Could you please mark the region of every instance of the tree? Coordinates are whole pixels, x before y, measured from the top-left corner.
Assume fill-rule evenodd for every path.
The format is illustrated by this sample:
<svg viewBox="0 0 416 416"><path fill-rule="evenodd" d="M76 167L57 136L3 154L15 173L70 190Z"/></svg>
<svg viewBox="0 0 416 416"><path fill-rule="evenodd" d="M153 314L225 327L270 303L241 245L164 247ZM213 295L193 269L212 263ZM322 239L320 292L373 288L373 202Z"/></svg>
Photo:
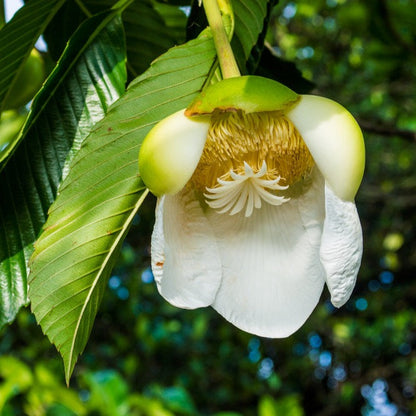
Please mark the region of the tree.
<svg viewBox="0 0 416 416"><path fill-rule="evenodd" d="M159 405L176 414L212 414L224 409L250 415L257 407L259 414L354 414L365 405L372 410L376 393L405 414L414 408L414 302L413 204L414 172L414 68L414 5L410 2L287 2L276 6L273 1L232 0L232 10L224 8L222 17L228 31L233 30L232 46L241 71L277 79L301 94L311 91L315 84L317 91L345 104L360 121L366 135L368 159L365 181L357 199L365 236L365 255L357 289L348 306L336 312L324 300L303 329L289 339L277 341L265 340L234 331L207 310L181 313L155 297L153 286L133 281L138 268L143 271L142 282L149 280L147 245L151 229L153 203L138 175L137 156L143 138L158 121L187 105L218 72L215 49L202 6L189 2L31 0L0 30L0 132L9 127L17 133L8 135L0 155L0 262L0 321L3 326L19 320L3 330L3 352L32 336L19 333L18 327L37 333L30 314L19 308L30 303L38 324L63 357L67 382L90 335L101 303L101 318L95 323L94 338L81 364L91 363L91 370L102 370L122 354L123 360L117 367L130 386L112 372L85 374L76 381L93 393L90 409L110 413L99 405L101 390L118 386L120 403L128 402L137 414L156 414ZM32 390L42 379L42 365L32 372L17 363L20 374L27 374L27 383L15 382L27 396L27 414L41 393ZM49 72L43 85L23 77L33 54ZM87 412L77 398L64 395L51 381L45 385L74 413ZM32 50L41 33L49 47L41 58ZM44 339L34 352L22 352L22 357L39 356L49 349ZM25 84L37 86L17 100ZM134 385L140 385L141 396L131 393ZM24 105L34 96L28 115ZM3 390L5 401L14 395ZM110 394L118 413L116 396ZM117 305L125 299L123 311ZM127 347L139 343L134 351Z"/></svg>

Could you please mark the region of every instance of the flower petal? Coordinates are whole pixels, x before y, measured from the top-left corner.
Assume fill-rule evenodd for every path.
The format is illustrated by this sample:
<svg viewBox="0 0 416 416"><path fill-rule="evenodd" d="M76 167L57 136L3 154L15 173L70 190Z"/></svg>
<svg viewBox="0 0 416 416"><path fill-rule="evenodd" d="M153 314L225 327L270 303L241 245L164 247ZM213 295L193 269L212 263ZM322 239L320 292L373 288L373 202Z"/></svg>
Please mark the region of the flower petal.
<svg viewBox="0 0 416 416"><path fill-rule="evenodd" d="M184 189L183 191L173 196L167 195L159 199L156 214L156 221L152 237L152 269L158 289L162 296L175 306L190 309L209 305L213 302L221 280L221 270L220 257L215 239L211 228L203 213L199 203L188 190Z"/></svg>
<svg viewBox="0 0 416 416"><path fill-rule="evenodd" d="M315 307L320 297L325 280L325 272L319 260L319 252L322 226L324 219L324 197L322 180L316 180L309 190L302 196L277 207L265 203L247 219L242 211L234 216L218 214L215 210L208 208L207 215L217 237L222 263L222 282L212 306L228 320L241 329L260 336L281 338L290 335L302 325Z"/></svg>
<svg viewBox="0 0 416 416"><path fill-rule="evenodd" d="M169 116L161 121L152 128L144 140L139 153L139 171L143 181L153 194L160 196L166 194L174 194L180 191L191 177L200 159L205 143L210 122L210 117L204 116L189 118L184 115L184 109Z"/></svg>
<svg viewBox="0 0 416 416"><path fill-rule="evenodd" d="M345 202L338 198L328 186L325 190L326 217L324 224L320 254L321 260L327 275L327 283L331 296L331 301L335 307L341 307L349 298L355 285L357 275L361 261L363 246L361 226L355 204L352 202Z"/></svg>
<svg viewBox="0 0 416 416"><path fill-rule="evenodd" d="M303 95L300 100L287 114L302 136L316 163L329 185L339 198L350 201L354 200L355 195L361 182L364 170L365 152L362 133L357 123L350 113L338 103L323 97L308 95Z"/></svg>

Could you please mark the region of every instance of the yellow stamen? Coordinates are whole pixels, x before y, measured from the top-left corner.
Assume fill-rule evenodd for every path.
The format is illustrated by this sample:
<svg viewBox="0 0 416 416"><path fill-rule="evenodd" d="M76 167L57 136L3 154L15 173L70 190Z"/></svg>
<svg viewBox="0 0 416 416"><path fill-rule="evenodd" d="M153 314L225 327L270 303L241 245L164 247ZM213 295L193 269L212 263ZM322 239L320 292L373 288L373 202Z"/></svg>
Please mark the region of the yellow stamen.
<svg viewBox="0 0 416 416"><path fill-rule="evenodd" d="M282 112L245 113L241 111L218 112L213 114L206 144L200 161L191 180L196 189L203 192L208 188L213 188L221 186L218 180L232 180L231 173L244 175L246 163L256 173L260 171L265 164L268 170L262 178L266 180L274 180L280 176L279 184L283 186L292 186L309 175L314 165L312 157L301 136L289 119Z"/></svg>

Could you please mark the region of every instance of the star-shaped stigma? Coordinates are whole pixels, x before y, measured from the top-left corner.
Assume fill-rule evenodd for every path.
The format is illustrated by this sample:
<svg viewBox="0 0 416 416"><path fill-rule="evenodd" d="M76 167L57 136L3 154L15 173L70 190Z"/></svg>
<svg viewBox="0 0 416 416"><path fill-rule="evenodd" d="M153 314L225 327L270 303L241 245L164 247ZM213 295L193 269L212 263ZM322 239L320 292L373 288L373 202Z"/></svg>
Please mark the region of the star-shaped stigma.
<svg viewBox="0 0 416 416"><path fill-rule="evenodd" d="M220 213L224 213L229 212L230 216L236 214L245 209L245 216L250 217L255 209L261 208L262 200L272 205L277 206L289 201L291 199L276 195L273 191L280 191L285 190L289 187L279 185L281 178L280 176L273 180L261 179L267 174L267 166L265 161L263 161L261 168L256 174L248 163L244 162L244 174L237 174L231 169L229 173L232 180L217 179L218 186L211 188L205 188L209 192L204 194L207 203L211 208L215 209Z"/></svg>

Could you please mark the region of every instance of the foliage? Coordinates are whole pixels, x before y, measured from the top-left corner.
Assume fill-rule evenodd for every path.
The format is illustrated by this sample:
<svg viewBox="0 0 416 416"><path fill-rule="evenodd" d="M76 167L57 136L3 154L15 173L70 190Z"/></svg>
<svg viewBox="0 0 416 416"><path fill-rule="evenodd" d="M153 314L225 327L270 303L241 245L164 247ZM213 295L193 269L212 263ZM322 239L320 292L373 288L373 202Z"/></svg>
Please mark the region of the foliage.
<svg viewBox="0 0 416 416"><path fill-rule="evenodd" d="M216 73L215 51L200 8L193 3L188 20L180 7L190 7L187 1L113 1L109 0L53 1L41 8L38 0L30 0L0 32L0 99L3 104L41 32L49 48L42 55L50 74L34 99L27 117L25 108L1 113L0 134L17 119L5 148L0 137L0 322L7 325L0 330L0 413L6 415L218 415L293 415L386 414L409 415L416 411L415 298L415 172L415 29L416 8L412 0L392 1L325 0L268 2L256 0L233 0L236 27L233 45L242 71L279 79L300 93L312 90L340 101L357 117L365 133L368 158L364 183L356 199L364 230L365 252L357 286L349 303L339 311L330 306L327 292L304 328L285 340L263 339L238 331L210 310L181 311L167 304L157 293L149 266L149 244L155 200L145 194L137 172L137 153L144 135L157 121L187 104ZM43 332L57 347L64 359L65 372ZM64 373L67 381L83 349L69 389L64 386ZM28 302L27 281L33 315L27 308L19 309ZM29 261L36 240L35 251L29 275ZM20 37L18 48L9 40Z"/></svg>

